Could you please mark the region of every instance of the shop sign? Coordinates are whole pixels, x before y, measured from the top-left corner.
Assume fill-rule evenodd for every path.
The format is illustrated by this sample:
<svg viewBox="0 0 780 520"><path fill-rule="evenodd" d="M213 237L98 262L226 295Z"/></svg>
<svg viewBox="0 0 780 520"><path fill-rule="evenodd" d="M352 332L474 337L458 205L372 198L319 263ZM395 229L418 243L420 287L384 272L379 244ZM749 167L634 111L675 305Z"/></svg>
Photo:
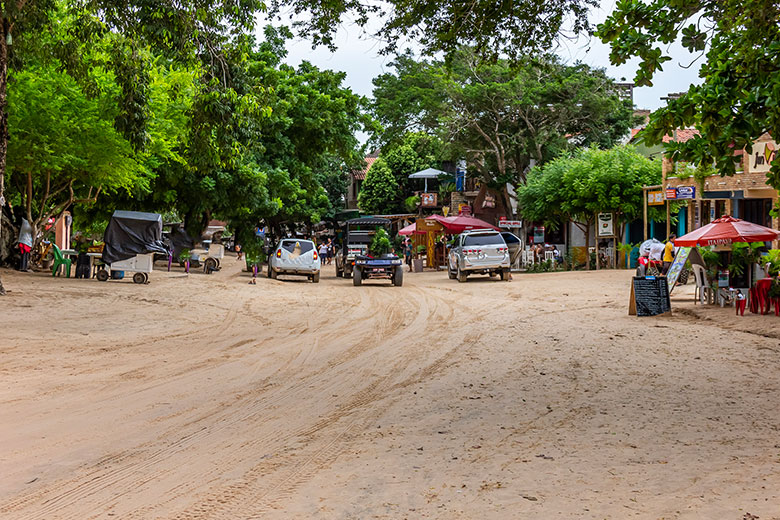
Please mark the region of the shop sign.
<svg viewBox="0 0 780 520"><path fill-rule="evenodd" d="M655 191L649 191L647 194L648 205L664 205L665 201L664 196L664 192L660 190Z"/></svg>
<svg viewBox="0 0 780 520"><path fill-rule="evenodd" d="M421 193L421 207L433 207L437 206L437 193L433 192L434 193Z"/></svg>
<svg viewBox="0 0 780 520"><path fill-rule="evenodd" d="M498 227L501 228L518 228L522 227L522 221L516 220L509 220L503 219L498 222Z"/></svg>
<svg viewBox="0 0 780 520"><path fill-rule="evenodd" d="M534 244L540 244L544 243L544 233L545 229L543 226L533 227L533 238Z"/></svg>
<svg viewBox="0 0 780 520"><path fill-rule="evenodd" d="M465 203L460 203L459 206L458 211L459 215L461 215L470 216L472 213L470 205Z"/></svg>
<svg viewBox="0 0 780 520"><path fill-rule="evenodd" d="M602 238L614 237L613 222L613 213L598 213L598 236Z"/></svg>
<svg viewBox="0 0 780 520"><path fill-rule="evenodd" d="M777 155L777 144L773 141L768 141L753 144L753 155L751 158L751 172L766 172L770 170L772 162L774 161Z"/></svg>
<svg viewBox="0 0 780 520"><path fill-rule="evenodd" d="M695 199L695 186L680 186L675 188L676 194L676 199Z"/></svg>
<svg viewBox="0 0 780 520"><path fill-rule="evenodd" d="M677 193L676 188L667 188L666 191L666 199L669 200L673 200L677 198Z"/></svg>

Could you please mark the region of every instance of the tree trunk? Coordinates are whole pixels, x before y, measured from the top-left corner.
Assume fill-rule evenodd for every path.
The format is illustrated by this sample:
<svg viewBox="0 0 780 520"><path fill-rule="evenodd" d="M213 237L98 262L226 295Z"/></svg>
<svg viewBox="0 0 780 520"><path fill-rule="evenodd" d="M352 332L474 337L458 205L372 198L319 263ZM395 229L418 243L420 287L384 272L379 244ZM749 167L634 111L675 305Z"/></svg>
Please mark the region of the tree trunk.
<svg viewBox="0 0 780 520"><path fill-rule="evenodd" d="M590 234L590 222L586 220L585 227L585 246L586 266L586 270L591 270L590 263L590 254L589 250ZM596 261L598 261L598 254L596 257Z"/></svg>
<svg viewBox="0 0 780 520"><path fill-rule="evenodd" d="M7 118L7 70L8 54L7 39L10 29L9 19L3 17L0 22L2 25L2 34L0 34L0 212L6 202L4 196L4 186L8 137ZM0 280L0 295L4 295L5 291ZM2 219L0 219L0 240L2 240Z"/></svg>

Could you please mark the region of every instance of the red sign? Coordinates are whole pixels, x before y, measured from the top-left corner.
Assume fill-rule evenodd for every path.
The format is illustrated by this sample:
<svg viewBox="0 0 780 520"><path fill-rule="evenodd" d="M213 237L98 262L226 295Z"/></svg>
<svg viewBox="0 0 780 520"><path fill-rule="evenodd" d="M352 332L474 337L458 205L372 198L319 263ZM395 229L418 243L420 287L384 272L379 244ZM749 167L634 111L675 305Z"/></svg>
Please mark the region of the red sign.
<svg viewBox="0 0 780 520"><path fill-rule="evenodd" d="M666 199L668 200L672 200L677 199L677 192L676 188L667 188L666 191Z"/></svg>

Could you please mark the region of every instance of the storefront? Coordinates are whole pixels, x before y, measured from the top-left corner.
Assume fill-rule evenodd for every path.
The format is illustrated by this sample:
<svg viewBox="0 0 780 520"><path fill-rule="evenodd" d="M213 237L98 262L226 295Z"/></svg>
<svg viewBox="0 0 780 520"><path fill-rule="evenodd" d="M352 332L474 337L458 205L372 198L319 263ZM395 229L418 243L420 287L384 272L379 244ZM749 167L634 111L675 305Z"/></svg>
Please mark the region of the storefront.
<svg viewBox="0 0 780 520"><path fill-rule="evenodd" d="M680 211L677 234L679 236L705 225L722 216L729 215L757 224L775 229L780 229L780 219L771 216L771 212L778 202L778 191L766 184L766 176L776 155L777 144L766 134L754 143L752 155L739 151L734 155L742 158L735 175L724 177L713 175L706 178L700 184L678 164L674 165L668 159L664 160L664 185L667 200L675 198L679 201L681 197L670 195L684 193L692 195L683 197L688 199L687 205Z"/></svg>

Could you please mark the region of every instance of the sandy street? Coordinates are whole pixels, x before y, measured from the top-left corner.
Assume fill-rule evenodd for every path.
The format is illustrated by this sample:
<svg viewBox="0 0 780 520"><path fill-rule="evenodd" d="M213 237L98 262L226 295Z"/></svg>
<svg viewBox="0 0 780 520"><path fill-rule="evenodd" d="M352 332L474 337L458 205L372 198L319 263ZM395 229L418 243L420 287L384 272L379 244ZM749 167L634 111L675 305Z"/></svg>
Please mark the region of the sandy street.
<svg viewBox="0 0 780 520"><path fill-rule="evenodd" d="M232 256L216 274L155 271L145 287L128 280L101 282L1 271L9 296L0 299L0 516L3 520L108 519L541 519L780 519L780 317L766 316L733 317L733 309L695 307L684 289L673 296L673 317L639 318L627 316L630 270L520 275L508 283L476 277L461 285L443 273L406 274L404 288L376 282L357 288L326 267L319 285L293 278L270 280L263 276L253 287Z"/></svg>

